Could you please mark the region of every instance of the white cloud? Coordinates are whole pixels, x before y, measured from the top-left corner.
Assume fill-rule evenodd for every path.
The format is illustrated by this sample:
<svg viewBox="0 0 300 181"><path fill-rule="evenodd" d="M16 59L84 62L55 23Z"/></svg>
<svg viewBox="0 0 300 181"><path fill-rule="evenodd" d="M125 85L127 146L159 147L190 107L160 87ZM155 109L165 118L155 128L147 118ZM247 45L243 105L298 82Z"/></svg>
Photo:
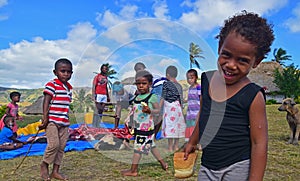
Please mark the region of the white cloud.
<svg viewBox="0 0 300 181"><path fill-rule="evenodd" d="M58 58L65 57L71 60L74 66L74 70L79 69L82 75L87 75L92 72L91 67L98 67L99 64L96 63L97 66L90 66L90 68L80 68L81 66L85 67L85 61L89 60L94 61L99 61L99 58L104 59L108 54L109 49L90 42L96 38L96 31L90 23L79 23L71 27L71 28L66 39L50 41L51 40L45 40L41 37L35 37L32 41L24 40L15 44L10 44L9 48L0 50L0 77L5 77L5 79L1 78L0 83L1 86L24 88L36 88L43 87L45 83L54 77L52 72L54 63ZM90 46L86 48L88 44Z"/></svg>
<svg viewBox="0 0 300 181"><path fill-rule="evenodd" d="M155 17L160 19L164 19L166 20L171 18L168 15L169 12L167 4L165 0L161 1L162 0L156 0L154 4L153 3L153 8Z"/></svg>
<svg viewBox="0 0 300 181"><path fill-rule="evenodd" d="M0 8L8 4L8 1L6 0L0 0Z"/></svg>
<svg viewBox="0 0 300 181"><path fill-rule="evenodd" d="M0 0L0 8L1 8L9 3L8 2L7 0L6 0ZM9 17L7 15L3 15L1 12L0 17L0 21L7 20Z"/></svg>
<svg viewBox="0 0 300 181"><path fill-rule="evenodd" d="M290 30L290 31L295 33L296 32L300 32L300 22L299 24L300 20L300 4L299 2L295 8L294 8L292 12L294 16L293 18L289 18L285 23L285 24Z"/></svg>
<svg viewBox="0 0 300 181"><path fill-rule="evenodd" d="M137 18L135 17L138 10L138 7L134 5L130 5L132 6L124 6L120 12L120 17L125 20L131 20Z"/></svg>
<svg viewBox="0 0 300 181"><path fill-rule="evenodd" d="M137 6L131 6L127 5L122 8L119 13L114 13L109 10L107 10L102 14L98 14L96 18L97 22L103 27L108 29L105 33L104 35L108 37L108 38L120 43L126 43L131 40L130 39L130 34L128 31L129 27L125 24L126 22L131 21L137 18L136 15L138 8ZM122 25L115 28L113 28L117 25Z"/></svg>
<svg viewBox="0 0 300 181"><path fill-rule="evenodd" d="M0 21L7 20L9 17L5 15L0 15Z"/></svg>
<svg viewBox="0 0 300 181"><path fill-rule="evenodd" d="M117 25L119 26L115 26L107 30L103 35L110 39L115 41L121 44L125 44L131 41L131 35L129 31L130 27L131 28L129 23L125 23L121 24Z"/></svg>
<svg viewBox="0 0 300 181"><path fill-rule="evenodd" d="M131 6L127 5L122 8L119 13L114 13L109 10L106 10L103 14L101 13L98 14L96 18L97 22L102 26L106 28L109 28L122 23L129 21L131 21L137 18L136 16L138 9L138 7L136 6Z"/></svg>
<svg viewBox="0 0 300 181"><path fill-rule="evenodd" d="M178 61L174 59L170 59L166 58L168 59L162 59L159 63L158 65L161 67L166 67L170 65L173 65L178 63Z"/></svg>
<svg viewBox="0 0 300 181"><path fill-rule="evenodd" d="M263 15L261 14L268 14L272 11L275 11L286 4L288 0L267 0L263 1L259 0L246 0L242 1L234 0L216 0L212 1L208 0L198 0L193 3L189 0L182 3L182 5L189 6L187 7L193 8L193 11L185 13L184 12L180 18L179 17L179 21L192 29L197 32L204 32L209 31L218 26L222 25L224 20L236 13L240 12L243 10L245 10Z"/></svg>

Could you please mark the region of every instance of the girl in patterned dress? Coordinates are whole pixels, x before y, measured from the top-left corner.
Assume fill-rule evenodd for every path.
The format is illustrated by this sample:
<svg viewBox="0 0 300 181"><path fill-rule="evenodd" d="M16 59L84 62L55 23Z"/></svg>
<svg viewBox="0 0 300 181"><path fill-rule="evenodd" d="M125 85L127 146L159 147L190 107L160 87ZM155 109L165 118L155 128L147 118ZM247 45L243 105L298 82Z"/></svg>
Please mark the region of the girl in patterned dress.
<svg viewBox="0 0 300 181"><path fill-rule="evenodd" d="M188 98L187 103L188 105L186 117L186 124L185 137L185 141L188 141L190 136L191 136L196 124L196 121L197 115L200 109L201 90L201 86L199 85L197 81L198 77L197 71L195 69L191 69L187 71L186 78L187 76L187 81L190 86L188 90Z"/></svg>
<svg viewBox="0 0 300 181"><path fill-rule="evenodd" d="M150 93L150 89L152 82L153 77L148 71L142 70L137 72L135 78L136 82L135 83L139 92L134 101L133 107L131 113L133 117L133 122L131 126L134 130L135 141L134 144L134 151L131 168L130 169L121 171L121 174L125 176L138 176L138 165L143 153L147 155L150 150L153 155L160 163L163 169L167 171L168 165L164 161L160 155L155 145L154 138L155 135L153 115L159 113L159 109L156 95Z"/></svg>
<svg viewBox="0 0 300 181"><path fill-rule="evenodd" d="M186 126L184 118L182 111L182 105L183 95L182 86L178 83L176 79L177 75L177 68L174 66L168 66L166 70L166 76L167 80L163 84L162 96L160 102L160 107L164 106L163 107L163 115L162 132L164 137L168 139L168 151L172 152L179 149L179 138L185 138L185 130Z"/></svg>

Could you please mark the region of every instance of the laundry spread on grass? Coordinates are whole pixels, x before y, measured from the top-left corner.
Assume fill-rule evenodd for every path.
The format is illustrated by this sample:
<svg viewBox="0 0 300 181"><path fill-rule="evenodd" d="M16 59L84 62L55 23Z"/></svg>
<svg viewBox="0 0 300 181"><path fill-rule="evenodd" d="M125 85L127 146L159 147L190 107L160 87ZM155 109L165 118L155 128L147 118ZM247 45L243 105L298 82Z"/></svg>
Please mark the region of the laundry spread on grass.
<svg viewBox="0 0 300 181"><path fill-rule="evenodd" d="M99 128L95 128L88 124L76 124L70 125L69 130L69 139L65 148L65 152L72 151L83 151L87 149L94 149L98 150L101 149L105 150L109 149L116 150L120 149L121 145L127 141L133 139L131 134L129 132L124 126L125 125L120 125L118 129L114 129L114 124L108 123L101 123ZM23 128L25 134L21 134L18 139L22 141L32 141L34 142L27 156L38 156L43 155L47 145L47 141L46 139L45 132L40 133L35 137L37 129L32 128L32 125L27 125L31 128ZM25 145L21 148L15 150L5 151L0 151L0 160L13 159L13 158L25 156L30 146L30 143ZM161 139L161 134L160 131L157 135L157 139Z"/></svg>

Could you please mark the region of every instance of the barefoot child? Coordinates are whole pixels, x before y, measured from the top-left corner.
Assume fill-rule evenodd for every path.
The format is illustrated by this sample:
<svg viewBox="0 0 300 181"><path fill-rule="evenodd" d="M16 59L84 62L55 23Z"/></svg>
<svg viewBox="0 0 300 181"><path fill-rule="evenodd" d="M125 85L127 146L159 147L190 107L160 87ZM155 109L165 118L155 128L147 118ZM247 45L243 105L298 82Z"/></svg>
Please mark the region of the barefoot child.
<svg viewBox="0 0 300 181"><path fill-rule="evenodd" d="M92 97L96 107L97 111L96 116L94 116L92 125L95 127L99 128L100 126L100 122L102 122L102 115L105 107L105 103L110 102L110 100L108 88L108 80L107 73L109 70L108 64L102 64L100 68L100 73L99 73L94 77L92 87Z"/></svg>
<svg viewBox="0 0 300 181"><path fill-rule="evenodd" d="M218 70L214 71L204 72L201 77L201 91L202 99L199 120L191 137L185 148L185 160L192 151L194 151L199 140L203 151L201 161L201 165L198 176L198 180L237 180L241 181L252 180L259 181L263 180L267 162L268 134L264 89L257 85L251 82L247 76L252 68L256 68L270 50L270 47L274 39L272 27L264 18L260 17L256 14L244 11L228 19L217 37L219 40L218 55Z"/></svg>
<svg viewBox="0 0 300 181"><path fill-rule="evenodd" d="M159 112L158 104L156 95L150 93L150 88L152 84L152 75L148 71L142 70L137 72L135 78L136 82L135 83L139 92L139 93L134 100L133 109L132 114L133 112L133 125L135 138L134 147L134 152L133 157L132 164L130 169L121 171L122 175L127 176L138 176L138 165L143 153L144 154L148 154L150 150L153 155L160 163L163 169L167 171L168 165L164 161L160 155L155 145L154 138L155 132L154 128L155 124L153 119L153 115L160 113Z"/></svg>
<svg viewBox="0 0 300 181"><path fill-rule="evenodd" d="M195 69L191 69L186 72L187 81L190 86L188 90L187 108L186 121L185 140L186 141L188 141L194 130L196 123L196 121L197 115L200 109L201 88L200 84L197 82L198 78L198 74L196 70Z"/></svg>
<svg viewBox="0 0 300 181"><path fill-rule="evenodd" d="M166 72L166 76L167 80L163 83L162 94L160 102L160 107L163 107L163 114L162 131L163 137L168 138L168 151L171 152L179 150L179 138L185 138L185 131L186 125L183 114L182 109L183 94L182 87L177 81L176 79L178 72L177 68L171 65L167 67Z"/></svg>
<svg viewBox="0 0 300 181"><path fill-rule="evenodd" d="M72 63L67 59L63 58L55 61L55 69L52 71L57 78L47 83L44 90L43 113L43 121L39 128L41 130L46 128L47 142L47 146L43 158L41 165L41 176L43 180L49 180L52 178L60 180L67 180L67 177L58 172L62 161L65 147L69 136L68 131L70 123L68 115L70 102L71 102L72 92L71 94L72 86L68 82L70 79L73 72L72 69ZM49 164L53 164L53 169L51 175L49 175L48 171Z"/></svg>
<svg viewBox="0 0 300 181"><path fill-rule="evenodd" d="M26 144L26 142L21 142L23 141L18 140L16 134L15 135L12 129L13 129L15 123L14 118L13 116L6 115L3 120L5 125L1 131L0 134L0 150L12 150L17 149L23 147L24 144Z"/></svg>

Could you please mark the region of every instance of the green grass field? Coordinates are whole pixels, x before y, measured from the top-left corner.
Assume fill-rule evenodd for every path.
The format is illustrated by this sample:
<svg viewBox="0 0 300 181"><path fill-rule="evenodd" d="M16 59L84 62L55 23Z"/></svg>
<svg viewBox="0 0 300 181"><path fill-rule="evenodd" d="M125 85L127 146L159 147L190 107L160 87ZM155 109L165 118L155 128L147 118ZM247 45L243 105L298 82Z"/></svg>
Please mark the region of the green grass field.
<svg viewBox="0 0 300 181"><path fill-rule="evenodd" d="M66 152L61 170L61 171L69 176L69 180L80 181L93 180L150 180L174 180L173 171L172 154L165 152L166 144L165 140L158 141L158 146L162 154L169 165L169 170L166 172L162 170L158 162L157 163L151 154L142 158L142 163L140 166L139 176L135 178L126 178L121 176L120 171L121 170L129 168L133 151L104 151L98 152L92 149L81 152ZM268 105L267 110L269 126L269 145L268 162L264 180L268 181L281 180L288 180L293 181L300 180L300 147L286 144L289 133L288 125L285 119L285 113L277 111L278 105ZM13 176L11 173L21 161L23 157L7 160L1 160L0 169L0 180L40 180L39 169L39 165L42 158L41 156L33 156L31 157L27 157L23 164ZM39 115L30 117L25 117L25 122L34 122L40 119ZM184 180L197 180L197 170L193 177ZM71 119L74 124L75 121L75 116L72 114ZM198 171L200 164L200 159L198 159L197 166ZM112 119L107 119L106 122L112 122Z"/></svg>

